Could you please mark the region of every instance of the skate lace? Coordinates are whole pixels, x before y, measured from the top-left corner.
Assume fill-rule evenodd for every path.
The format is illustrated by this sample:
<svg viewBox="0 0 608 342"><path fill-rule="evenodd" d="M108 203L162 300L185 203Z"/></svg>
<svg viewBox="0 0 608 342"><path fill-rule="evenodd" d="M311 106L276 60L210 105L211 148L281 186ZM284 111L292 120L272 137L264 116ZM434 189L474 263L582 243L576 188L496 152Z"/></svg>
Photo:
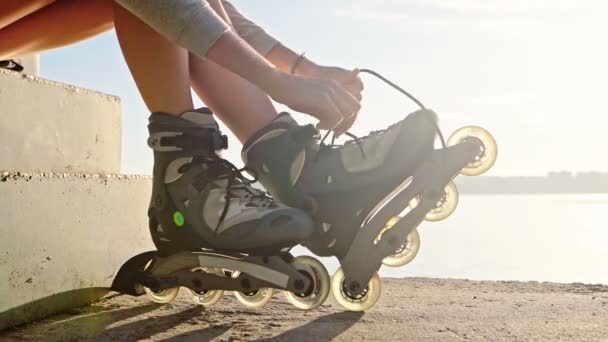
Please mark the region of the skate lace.
<svg viewBox="0 0 608 342"><path fill-rule="evenodd" d="M352 144L356 144L361 154L363 159L367 159L367 155L365 151L364 146L362 141L367 138L373 134L379 134L381 131L375 131L370 133L370 135L360 138L353 134L349 132L345 132L344 134L353 139L348 141L347 141L342 145L337 144L336 141L337 136L333 130L329 130L322 138L319 143L321 151L325 151L334 149L338 149ZM327 144L325 142L330 134L331 133L332 135L331 143Z"/></svg>
<svg viewBox="0 0 608 342"><path fill-rule="evenodd" d="M198 165L202 165L207 167L205 171L196 176L197 183L193 185L199 189L203 188L208 184L224 180L226 181L225 192L225 203L214 233L218 233L219 228L226 218L232 199L237 198L246 200L249 207L263 207L270 208L276 205L266 192L256 189L251 184L257 182L257 175L254 170L244 167L239 169L233 164L228 161L217 156L213 157L195 157L190 163L183 165L179 172L186 172L191 168ZM246 173L253 175L254 179L249 179L244 174Z"/></svg>
<svg viewBox="0 0 608 342"><path fill-rule="evenodd" d="M342 146L336 144L335 141L337 137L334 130L328 130L320 141L320 151L338 148L354 143L358 146L363 158L366 159L366 155L363 142L366 139L375 135L381 134L391 129L399 123L396 123L384 129L371 131L367 136L360 138L349 132L343 133L353 139L344 143ZM416 98L401 87L374 71L369 69L361 69L360 72L369 74L379 79L411 100L423 110L427 108ZM433 120L433 124L435 128L443 149L447 149L447 144L438 124L437 121ZM324 144L330 134L332 134L331 144ZM316 138L318 138L317 134Z"/></svg>
<svg viewBox="0 0 608 342"><path fill-rule="evenodd" d="M319 132L313 125L306 125L304 126L296 126L292 131L292 137L303 146L308 146L311 144L315 144L319 146L319 153L316 154L315 161L318 161L320 155L327 152L342 147L335 142L336 138L335 133L330 144L326 144L325 142L332 131L328 131L323 138L320 137ZM351 133L348 132L344 134L354 139L353 140L346 142L345 145L354 143L358 146L363 158L366 158L366 154L361 141L362 139Z"/></svg>
<svg viewBox="0 0 608 342"><path fill-rule="evenodd" d="M327 150L328 149L335 149L354 144L356 144L360 151L363 159L367 159L367 155L365 151L364 145L364 141L370 138L384 133L390 130L394 127L400 122L393 124L384 129L370 131L369 134L363 137L359 137L349 132L345 132L344 134L352 139L345 142L341 145L336 143L337 136L333 130L328 131L323 137L320 142L321 149ZM325 142L331 133L332 136L331 143L327 144Z"/></svg>

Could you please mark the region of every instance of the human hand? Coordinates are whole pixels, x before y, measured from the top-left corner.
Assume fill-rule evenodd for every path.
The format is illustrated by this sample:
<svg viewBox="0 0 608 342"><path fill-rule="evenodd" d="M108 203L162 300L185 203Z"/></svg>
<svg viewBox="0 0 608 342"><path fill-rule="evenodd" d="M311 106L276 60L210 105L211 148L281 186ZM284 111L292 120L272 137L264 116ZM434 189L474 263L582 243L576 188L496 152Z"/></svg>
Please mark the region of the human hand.
<svg viewBox="0 0 608 342"><path fill-rule="evenodd" d="M349 93L360 102L362 99L362 92L364 89L364 85L360 77L359 69L349 70L339 67L318 65L305 58L295 71L299 75L310 78L332 80L337 82ZM338 136L349 130L356 120L358 111L351 116L347 118L335 128L335 132Z"/></svg>
<svg viewBox="0 0 608 342"><path fill-rule="evenodd" d="M340 85L337 81L330 79L323 79L309 78L280 73L273 85L268 91L269 94L274 100L287 106L293 110L309 114L319 120L317 127L319 129L334 129L339 134L345 133L337 128L343 127L343 123L349 120L357 114L361 107L359 101Z"/></svg>

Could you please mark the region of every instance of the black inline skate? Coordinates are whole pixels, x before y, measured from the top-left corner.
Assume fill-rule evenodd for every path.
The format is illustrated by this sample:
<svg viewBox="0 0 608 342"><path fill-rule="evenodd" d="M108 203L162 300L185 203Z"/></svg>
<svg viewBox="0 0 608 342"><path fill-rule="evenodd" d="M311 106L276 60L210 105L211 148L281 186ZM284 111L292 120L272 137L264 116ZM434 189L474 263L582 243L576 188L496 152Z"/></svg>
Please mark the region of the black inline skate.
<svg viewBox="0 0 608 342"><path fill-rule="evenodd" d="M176 297L180 287L189 288L196 303L209 306L219 301L225 290L232 290L241 302L250 307L258 307L268 302L276 289L283 290L291 303L300 309L309 310L323 303L329 294L330 280L325 267L316 259L309 257L292 257L289 252L292 247L309 238L313 232L313 222L305 212L276 203L262 191L251 186L251 181L244 177L241 170L219 156L218 151L227 148L227 138L221 135L217 123L209 110L204 109L185 113L178 117L162 113L152 113L149 124L149 145L154 151L153 191L149 212L149 228L157 250L135 256L123 265L114 280L112 290L131 295L147 294L155 302L168 303Z"/></svg>
<svg viewBox="0 0 608 342"><path fill-rule="evenodd" d="M260 181L276 200L290 206L305 209L315 217L317 229L304 245L319 256L336 256L342 265L332 279L332 292L337 301L349 311L362 311L371 308L380 297L381 283L377 272L382 264L394 267L402 266L414 260L420 244L417 228L423 220L436 221L447 218L455 209L458 201L458 192L452 179L460 173L467 175L478 175L488 170L496 160L496 144L491 135L479 127L466 127L457 131L445 142L438 127L437 116L405 91L371 70L361 70L376 75L419 104L421 109L391 127L363 138L357 138L341 146L324 143L329 133L322 139L313 126L300 126L287 114L282 114L246 142L242 155L247 167L255 171ZM437 134L441 138L442 149L434 149Z"/></svg>

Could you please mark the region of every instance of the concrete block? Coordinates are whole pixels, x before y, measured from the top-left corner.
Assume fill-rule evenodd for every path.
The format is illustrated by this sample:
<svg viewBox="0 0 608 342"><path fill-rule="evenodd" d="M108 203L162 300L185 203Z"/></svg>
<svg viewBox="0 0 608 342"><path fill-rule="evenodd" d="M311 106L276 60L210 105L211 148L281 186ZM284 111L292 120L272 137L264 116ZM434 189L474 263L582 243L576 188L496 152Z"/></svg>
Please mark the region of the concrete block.
<svg viewBox="0 0 608 342"><path fill-rule="evenodd" d="M85 305L101 297L107 292L115 273L126 260L139 253L155 249L149 235L147 219L147 210L151 188L151 178L141 176L118 176L63 174L33 174L0 172L0 238L0 329L38 319L73 307Z"/></svg>
<svg viewBox="0 0 608 342"><path fill-rule="evenodd" d="M121 149L121 108L119 98L80 88L0 69L0 170L28 172L67 172L116 173L120 172Z"/></svg>
<svg viewBox="0 0 608 342"><path fill-rule="evenodd" d="M40 67L40 60L39 55L33 55L29 56L20 58L15 58L14 61L15 61L24 67L23 73L30 75L37 76L39 75Z"/></svg>

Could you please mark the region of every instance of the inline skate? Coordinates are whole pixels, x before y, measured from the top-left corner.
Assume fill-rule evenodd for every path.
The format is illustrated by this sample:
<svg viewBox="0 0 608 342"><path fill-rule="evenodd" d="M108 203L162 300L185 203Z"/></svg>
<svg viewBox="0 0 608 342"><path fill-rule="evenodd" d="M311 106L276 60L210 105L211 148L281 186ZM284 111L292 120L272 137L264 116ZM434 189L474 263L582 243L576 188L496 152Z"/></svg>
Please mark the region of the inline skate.
<svg viewBox="0 0 608 342"><path fill-rule="evenodd" d="M465 127L455 132L446 143L438 127L437 115L404 90L371 70L361 70L377 76L419 104L421 109L383 131L375 132L362 139L352 135L353 140L341 146L325 143L329 133L322 138L312 125L300 126L286 112L280 115L266 127L256 133L243 146L242 156L247 168L254 170L260 181L275 199L281 203L308 211L315 219L316 230L303 244L317 256L336 256L342 266L332 278L332 293L339 304L350 311L363 311L372 307L381 295L381 282L377 272L382 264L394 267L403 266L413 260L420 246L417 228L423 220L438 221L446 218L457 208L458 192L452 180L460 173L471 176L482 174L492 166L496 158L496 143L488 132L478 127ZM434 146L438 135L443 147L436 150Z"/></svg>
<svg viewBox="0 0 608 342"><path fill-rule="evenodd" d="M218 151L227 148L227 138L220 133L217 123L208 109L202 109L175 116L163 113L154 113L150 116L148 145L154 150L153 191L148 213L150 233L158 250L140 254L132 258L121 267L112 284L113 291L136 296L147 294L154 302L167 303L175 299L181 286L188 288L195 302L208 306L218 302L225 291L234 291L238 300L250 307L261 307L270 300L275 289L283 290L289 302L301 309L310 310L323 303L330 292L330 279L324 266L313 257L292 257L290 249L310 237L313 232L313 222L305 212L276 203L262 191L253 187L241 170L219 156Z"/></svg>

